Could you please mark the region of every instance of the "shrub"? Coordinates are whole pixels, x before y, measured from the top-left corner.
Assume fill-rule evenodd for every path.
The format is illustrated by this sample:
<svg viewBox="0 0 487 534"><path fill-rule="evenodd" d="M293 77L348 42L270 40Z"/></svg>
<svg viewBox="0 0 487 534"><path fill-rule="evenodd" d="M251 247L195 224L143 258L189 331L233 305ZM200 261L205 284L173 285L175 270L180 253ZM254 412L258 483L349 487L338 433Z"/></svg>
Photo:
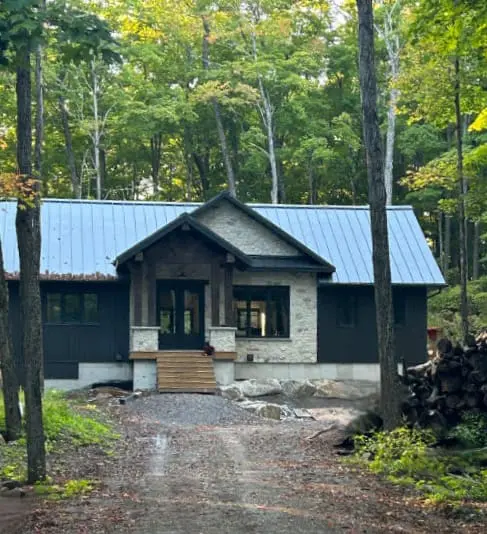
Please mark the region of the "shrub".
<svg viewBox="0 0 487 534"><path fill-rule="evenodd" d="M364 465L374 473L384 475L394 483L409 485L419 490L432 502L450 502L472 500L487 501L487 470L480 468L479 458L474 455L452 454L429 447L436 440L432 432L414 429L399 428L391 432L379 432L370 437L356 437L357 450L353 460ZM458 431L464 437L474 441L479 439L482 420L465 420Z"/></svg>
<svg viewBox="0 0 487 534"><path fill-rule="evenodd" d="M456 426L451 432L450 435L458 439L465 448L479 448L487 446L487 416L484 414L467 413L463 415L461 423Z"/></svg>

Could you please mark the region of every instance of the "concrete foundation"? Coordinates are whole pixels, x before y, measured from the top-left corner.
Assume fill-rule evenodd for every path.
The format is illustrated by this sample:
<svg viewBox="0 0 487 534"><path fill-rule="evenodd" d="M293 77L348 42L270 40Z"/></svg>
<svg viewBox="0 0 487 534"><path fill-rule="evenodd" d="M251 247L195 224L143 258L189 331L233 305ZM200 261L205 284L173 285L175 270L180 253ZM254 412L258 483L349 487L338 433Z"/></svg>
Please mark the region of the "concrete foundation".
<svg viewBox="0 0 487 534"><path fill-rule="evenodd" d="M214 369L215 377L217 385L222 386L229 385L235 381L235 361L214 360Z"/></svg>
<svg viewBox="0 0 487 534"><path fill-rule="evenodd" d="M323 379L338 380L363 380L379 382L380 376L379 364L322 364L292 363L251 363L235 362L235 380L254 379L263 379L268 378L302 380L306 379L315 380Z"/></svg>
<svg viewBox="0 0 487 534"><path fill-rule="evenodd" d="M121 380L125 381L132 380L132 367L131 363L123 362L119 363L79 363L79 379L49 379L45 380L45 389L71 390L83 388L89 386L94 383L116 380Z"/></svg>
<svg viewBox="0 0 487 534"><path fill-rule="evenodd" d="M133 365L133 372L134 390L155 390L157 387L157 364L156 360L134 360Z"/></svg>

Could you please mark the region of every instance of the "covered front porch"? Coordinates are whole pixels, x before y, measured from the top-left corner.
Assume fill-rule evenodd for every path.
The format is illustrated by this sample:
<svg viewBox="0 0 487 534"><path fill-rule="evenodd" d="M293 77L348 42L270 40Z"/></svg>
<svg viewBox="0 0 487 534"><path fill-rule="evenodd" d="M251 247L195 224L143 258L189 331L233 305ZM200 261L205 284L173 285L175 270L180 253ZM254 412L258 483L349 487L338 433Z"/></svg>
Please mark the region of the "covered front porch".
<svg viewBox="0 0 487 534"><path fill-rule="evenodd" d="M234 270L245 268L246 256L189 216L183 216L118 258L118 267L130 277L130 358L134 363L134 386L143 389L152 389L156 387L161 391L210 391L215 389L217 384L233 382L234 377L233 362L236 358L236 352L233 304L233 286ZM208 345L214 348L214 355L205 355L205 349Z"/></svg>

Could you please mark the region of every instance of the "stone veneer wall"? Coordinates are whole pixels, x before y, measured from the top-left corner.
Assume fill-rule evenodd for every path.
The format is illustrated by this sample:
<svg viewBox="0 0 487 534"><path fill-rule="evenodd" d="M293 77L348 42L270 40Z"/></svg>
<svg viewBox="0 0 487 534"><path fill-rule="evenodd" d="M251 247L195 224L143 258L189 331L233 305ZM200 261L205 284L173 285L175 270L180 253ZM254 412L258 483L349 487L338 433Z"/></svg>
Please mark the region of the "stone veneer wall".
<svg viewBox="0 0 487 534"><path fill-rule="evenodd" d="M247 354L253 354L253 362L313 363L317 362L317 284L316 273L270 273L244 272L236 271L234 277L234 285L282 285L290 287L290 339L258 338L236 338L236 349L238 356L238 361L247 361Z"/></svg>
<svg viewBox="0 0 487 534"><path fill-rule="evenodd" d="M252 255L273 255L294 256L300 254L297 250L261 224L227 202L223 202L198 216L199 221L206 225L214 232L247 254Z"/></svg>

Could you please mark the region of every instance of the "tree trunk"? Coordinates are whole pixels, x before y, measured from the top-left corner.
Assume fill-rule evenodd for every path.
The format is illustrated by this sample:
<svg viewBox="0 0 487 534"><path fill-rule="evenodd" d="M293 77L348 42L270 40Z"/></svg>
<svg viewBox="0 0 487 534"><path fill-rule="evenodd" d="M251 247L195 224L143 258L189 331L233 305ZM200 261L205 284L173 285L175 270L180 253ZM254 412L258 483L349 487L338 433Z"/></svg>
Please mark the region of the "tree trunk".
<svg viewBox="0 0 487 534"><path fill-rule="evenodd" d="M317 200L317 191L315 177L313 171L313 165L312 156L310 153L308 160L308 204L312 205L316 204Z"/></svg>
<svg viewBox="0 0 487 534"><path fill-rule="evenodd" d="M396 0L391 4L386 4L383 1L379 2L385 9L384 20L383 26L377 29L384 41L386 48L389 66L391 87L389 93L389 102L387 120L386 147L384 178L385 176L386 201L388 205L392 204L393 198L393 166L394 150L396 127L396 109L399 96L399 91L395 86L399 76L399 62L401 45L397 29L398 14L394 12L401 9L401 0Z"/></svg>
<svg viewBox="0 0 487 534"><path fill-rule="evenodd" d="M480 221L474 221L474 231L472 253L473 257L472 266L472 277L475 281L479 278L480 272Z"/></svg>
<svg viewBox="0 0 487 534"><path fill-rule="evenodd" d="M44 94L43 79L42 56L42 46L38 44L35 55L35 77L36 99L35 139L34 156L34 172L37 180L42 180L42 150L44 135Z"/></svg>
<svg viewBox="0 0 487 534"><path fill-rule="evenodd" d="M71 178L71 185L74 198L80 199L82 196L82 190L80 180L77 173L72 137L69 121L69 115L64 97L60 95L58 101L64 135L66 155Z"/></svg>
<svg viewBox="0 0 487 534"><path fill-rule="evenodd" d="M264 125L266 129L266 133L268 142L268 154L271 170L272 181L271 194L271 200L272 204L277 204L279 200L279 180L275 147L274 138L273 110L269 99L264 87L261 77L259 75L259 89L261 96L263 108L262 116L264 120Z"/></svg>
<svg viewBox="0 0 487 534"><path fill-rule="evenodd" d="M5 417L6 437L9 442L19 438L21 433L21 419L19 407L19 388L18 379L13 358L13 352L9 324L9 299L7 283L5 277L2 248L0 241L0 367L3 384L3 390Z"/></svg>
<svg viewBox="0 0 487 534"><path fill-rule="evenodd" d="M219 103L214 97L211 100L216 122L218 135L228 181L228 190L232 196L236 197L236 180L230 153L223 124L223 121ZM210 68L209 59L209 47L210 27L208 19L206 17L202 17L204 33L202 47L202 57L203 67L207 72Z"/></svg>
<svg viewBox="0 0 487 534"><path fill-rule="evenodd" d="M395 139L396 117L396 109L399 93L397 89L392 88L390 92L390 98L388 110L387 130L386 141L385 172L386 203L391 206L393 199L393 163ZM393 79L397 81L397 74L393 75Z"/></svg>
<svg viewBox="0 0 487 534"><path fill-rule="evenodd" d="M443 274L445 273L444 268L445 258L444 256L445 252L444 247L444 242L443 221L444 217L443 212L439 209L437 218L438 222L438 228L437 251L439 260L439 264Z"/></svg>
<svg viewBox="0 0 487 534"><path fill-rule="evenodd" d="M444 268L444 273L446 273L450 267L451 261L451 215L445 214L445 225L444 233L445 231L444 246L445 261Z"/></svg>
<svg viewBox="0 0 487 534"><path fill-rule="evenodd" d="M196 166L199 172L203 199L207 201L210 184L209 183L209 169L207 164L207 160L195 152L193 152L193 158Z"/></svg>
<svg viewBox="0 0 487 534"><path fill-rule="evenodd" d="M162 134L158 133L153 135L150 140L151 156L151 165L152 171L153 189L155 195L159 190L159 179L161 162L162 146Z"/></svg>
<svg viewBox="0 0 487 534"><path fill-rule="evenodd" d="M16 224L20 269L20 304L22 331L22 351L25 367L25 389L28 478L29 483L44 479L46 474L45 445L42 416L42 363L43 359L41 305L39 281L41 237L40 232L40 202L39 187L34 185L34 197L27 200L19 199L16 217ZM26 48L18 53L17 79L16 83L17 105L17 156L18 170L27 187L32 176L31 152L32 148L32 120L31 107L32 103L30 54Z"/></svg>
<svg viewBox="0 0 487 534"><path fill-rule="evenodd" d="M460 60L458 56L454 60L455 77L454 90L455 97L454 98L456 125L457 174L457 178L459 191L458 212L459 222L459 245L460 267L460 310L463 340L466 342L469 330L468 305L468 296L467 283L468 279L467 264L467 225L465 205L465 199L467 191L467 185L463 170L463 146L462 123L462 116L460 98L461 85L460 84Z"/></svg>
<svg viewBox="0 0 487 534"><path fill-rule="evenodd" d="M357 0L359 27L359 68L362 103L364 139L367 156L367 162L373 257L375 300L379 359L381 380L381 411L386 431L395 427L401 422L400 397L397 393L399 386L395 354L392 304L392 293L386 204L386 194L384 180L382 152L377 112L377 88L374 55L374 32L372 0Z"/></svg>
<svg viewBox="0 0 487 534"><path fill-rule="evenodd" d="M95 62L93 59L91 62L91 69L93 88L93 104L94 130L92 136L93 141L94 165L96 180L96 197L99 201L102 197L102 176L100 162L100 156L101 136L99 116L98 99L99 85Z"/></svg>

